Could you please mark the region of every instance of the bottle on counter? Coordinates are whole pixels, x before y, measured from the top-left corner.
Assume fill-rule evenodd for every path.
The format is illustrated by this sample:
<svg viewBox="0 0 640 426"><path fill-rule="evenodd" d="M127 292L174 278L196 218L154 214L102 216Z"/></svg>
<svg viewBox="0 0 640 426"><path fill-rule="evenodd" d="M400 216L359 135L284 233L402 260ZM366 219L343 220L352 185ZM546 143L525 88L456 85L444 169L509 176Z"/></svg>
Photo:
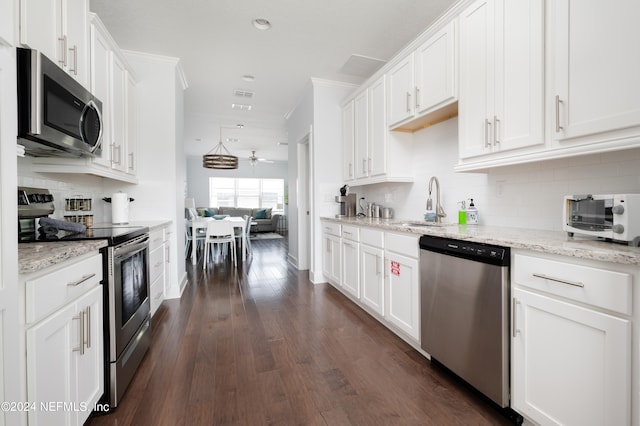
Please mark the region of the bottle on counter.
<svg viewBox="0 0 640 426"><path fill-rule="evenodd" d="M463 225L467 223L467 219L466 200L465 202L464 200L457 203L460 205L460 209L458 212L458 224Z"/></svg>
<svg viewBox="0 0 640 426"><path fill-rule="evenodd" d="M478 210L475 206L473 199L470 199L470 203L466 211L466 224L478 224Z"/></svg>

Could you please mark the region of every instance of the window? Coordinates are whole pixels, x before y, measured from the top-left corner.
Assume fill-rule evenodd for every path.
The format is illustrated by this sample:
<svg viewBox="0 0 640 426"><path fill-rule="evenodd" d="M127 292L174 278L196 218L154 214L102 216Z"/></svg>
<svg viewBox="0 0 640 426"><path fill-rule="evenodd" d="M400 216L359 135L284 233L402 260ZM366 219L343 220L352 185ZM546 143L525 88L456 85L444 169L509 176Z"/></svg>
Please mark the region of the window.
<svg viewBox="0 0 640 426"><path fill-rule="evenodd" d="M224 206L244 208L271 208L277 212L281 212L283 208L284 198L284 179L231 178L210 177L210 206Z"/></svg>

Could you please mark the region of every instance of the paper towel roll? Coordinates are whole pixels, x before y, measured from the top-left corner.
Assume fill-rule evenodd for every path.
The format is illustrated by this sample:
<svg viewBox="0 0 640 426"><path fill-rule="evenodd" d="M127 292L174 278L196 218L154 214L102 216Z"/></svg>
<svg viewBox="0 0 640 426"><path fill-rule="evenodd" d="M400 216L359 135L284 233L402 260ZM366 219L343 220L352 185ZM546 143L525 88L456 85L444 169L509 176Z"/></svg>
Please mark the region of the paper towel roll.
<svg viewBox="0 0 640 426"><path fill-rule="evenodd" d="M112 224L127 224L129 220L129 203L130 203L128 194L120 192L112 194L111 200L112 206Z"/></svg>

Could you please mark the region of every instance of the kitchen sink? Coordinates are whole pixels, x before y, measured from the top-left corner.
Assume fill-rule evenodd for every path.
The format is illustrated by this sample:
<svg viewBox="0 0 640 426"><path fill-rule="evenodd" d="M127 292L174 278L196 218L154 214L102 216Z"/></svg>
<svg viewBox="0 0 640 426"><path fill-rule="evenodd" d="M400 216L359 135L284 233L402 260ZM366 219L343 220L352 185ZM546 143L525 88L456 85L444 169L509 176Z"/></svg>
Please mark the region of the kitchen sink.
<svg viewBox="0 0 640 426"><path fill-rule="evenodd" d="M458 224L452 223L442 222L438 223L438 222L415 221L414 221L403 221L399 222L395 222L391 224L406 227L440 227L453 226Z"/></svg>

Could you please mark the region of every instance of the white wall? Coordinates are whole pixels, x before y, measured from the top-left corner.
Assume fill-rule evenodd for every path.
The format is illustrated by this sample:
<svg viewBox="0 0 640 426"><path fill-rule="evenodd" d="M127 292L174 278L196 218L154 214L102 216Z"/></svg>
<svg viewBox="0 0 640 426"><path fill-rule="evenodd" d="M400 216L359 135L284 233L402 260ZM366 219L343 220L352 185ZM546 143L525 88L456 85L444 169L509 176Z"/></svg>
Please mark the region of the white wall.
<svg viewBox="0 0 640 426"><path fill-rule="evenodd" d="M414 163L416 178L414 184L381 184L350 188L360 197L365 196L367 200L394 208L396 218L409 219L420 219L424 216L429 177L436 175L441 183L441 199L447 216L444 221L457 222L457 201L473 198L478 209L481 224L497 226L513 226L552 230L562 230L562 200L564 195L578 193L640 193L640 148L623 151L496 168L486 173L455 173L452 168L457 162L457 117L447 121L414 133ZM435 192L433 196L435 207Z"/></svg>
<svg viewBox="0 0 640 426"><path fill-rule="evenodd" d="M245 178L276 178L285 180L285 188L287 187L288 179L288 175L287 162L281 161L275 161L272 163L260 162L254 166L250 165L248 160L240 159L238 169L226 170L215 170L202 167L202 156L188 156L186 163L187 196L195 199L196 207L209 206L209 177L216 177Z"/></svg>

